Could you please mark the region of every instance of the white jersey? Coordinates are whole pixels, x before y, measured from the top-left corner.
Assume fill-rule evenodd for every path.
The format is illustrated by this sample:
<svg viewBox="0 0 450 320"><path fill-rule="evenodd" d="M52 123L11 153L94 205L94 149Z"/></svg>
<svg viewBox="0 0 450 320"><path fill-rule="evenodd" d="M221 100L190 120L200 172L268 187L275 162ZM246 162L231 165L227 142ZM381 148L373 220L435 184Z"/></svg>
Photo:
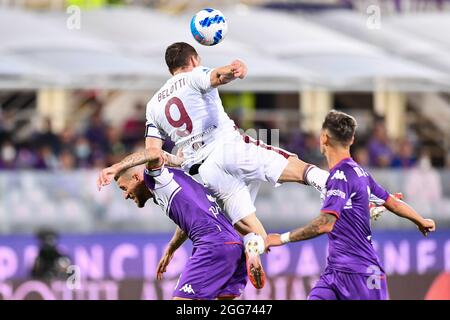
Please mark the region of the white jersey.
<svg viewBox="0 0 450 320"><path fill-rule="evenodd" d="M212 69L199 66L190 72L180 73L169 79L147 104L146 115L146 137L153 137L165 140L168 136L182 150L185 161L182 168L187 169L194 164L202 161L207 157L218 143L228 136L233 136L237 133L234 123L225 112L217 89L211 86L210 76Z"/></svg>

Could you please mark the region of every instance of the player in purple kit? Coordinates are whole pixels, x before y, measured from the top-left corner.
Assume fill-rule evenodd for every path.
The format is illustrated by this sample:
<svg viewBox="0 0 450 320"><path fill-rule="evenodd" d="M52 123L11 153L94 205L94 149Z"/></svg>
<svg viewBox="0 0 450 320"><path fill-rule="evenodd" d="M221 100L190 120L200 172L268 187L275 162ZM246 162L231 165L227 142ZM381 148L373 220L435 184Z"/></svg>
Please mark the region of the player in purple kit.
<svg viewBox="0 0 450 320"><path fill-rule="evenodd" d="M325 155L330 169L330 174L326 184L327 193L319 216L304 227L282 234L269 234L266 240L266 248L282 245L289 242L306 240L327 233L329 240L329 249L326 268L319 280L311 291L308 300L348 300L361 299L368 300L388 298L387 285L385 275L371 241L372 234L370 224L369 199L370 193L384 202L385 207L399 216L411 220L425 236L430 232L435 230L435 224L433 220L423 218L407 204L391 195L375 182L373 178L350 157L350 147L353 143L356 126L356 121L353 117L341 112L333 110L328 113L323 124L320 139L320 145L321 153Z"/></svg>
<svg viewBox="0 0 450 320"><path fill-rule="evenodd" d="M117 183L124 192L125 199L133 199L139 208L143 207L148 199L152 198L178 227L163 256L158 266L157 276L160 280L174 253L188 237L193 242L193 253L179 279L173 294L173 299L231 299L239 296L245 287L247 281L246 260L242 240L231 224L223 214L214 199L203 186L181 170L164 168L148 170L143 164L129 169L122 173L117 179Z"/></svg>

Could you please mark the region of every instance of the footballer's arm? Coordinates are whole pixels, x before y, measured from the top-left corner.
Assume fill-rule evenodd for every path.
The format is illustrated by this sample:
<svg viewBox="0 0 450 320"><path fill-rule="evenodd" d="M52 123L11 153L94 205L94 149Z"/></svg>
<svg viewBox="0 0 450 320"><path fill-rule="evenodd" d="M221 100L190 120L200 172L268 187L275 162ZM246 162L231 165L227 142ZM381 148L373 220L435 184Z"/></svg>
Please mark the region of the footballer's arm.
<svg viewBox="0 0 450 320"><path fill-rule="evenodd" d="M390 195L384 204L384 205L388 210L401 217L409 220L416 224L420 231L425 236L427 236L429 232L435 231L435 222L431 219L425 219L419 214L411 207L400 199L398 199L392 195Z"/></svg>
<svg viewBox="0 0 450 320"><path fill-rule="evenodd" d="M188 239L188 236L187 235L178 225L171 240L170 241L166 250L167 251L172 254Z"/></svg>
<svg viewBox="0 0 450 320"><path fill-rule="evenodd" d="M269 234L266 239L266 249L267 249L273 246L279 246L289 242L294 242L311 239L321 235L325 233L329 233L333 230L336 220L336 216L325 212L322 212L318 217L311 221L308 225L283 234Z"/></svg>
<svg viewBox="0 0 450 320"><path fill-rule="evenodd" d="M173 236L168 245L158 265L157 270L157 279L160 280L162 279L162 276L173 257L174 252L188 239L187 235L178 225Z"/></svg>
<svg viewBox="0 0 450 320"><path fill-rule="evenodd" d="M161 166L163 161L169 166L180 166L183 160L162 150L163 143L164 141L158 138L147 137L145 141L146 145L145 149L138 151L127 156L122 161L102 170L97 181L97 185L99 189L103 186L110 184L111 181L120 175L120 173L132 167L146 163L147 163L147 167L156 167Z"/></svg>
<svg viewBox="0 0 450 320"><path fill-rule="evenodd" d="M210 76L211 84L212 87L218 87L219 85L223 85L228 83L238 78L242 79L246 76L247 72L247 67L243 61L239 60L235 60L229 65L213 69Z"/></svg>

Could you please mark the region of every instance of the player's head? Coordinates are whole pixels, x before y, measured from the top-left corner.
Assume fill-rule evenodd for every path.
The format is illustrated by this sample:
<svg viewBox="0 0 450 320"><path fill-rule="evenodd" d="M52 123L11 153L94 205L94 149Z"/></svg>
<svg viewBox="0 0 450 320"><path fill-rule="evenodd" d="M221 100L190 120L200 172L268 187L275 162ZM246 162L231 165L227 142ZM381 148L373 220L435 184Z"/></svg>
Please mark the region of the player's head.
<svg viewBox="0 0 450 320"><path fill-rule="evenodd" d="M167 47L165 55L165 60L171 74L175 74L176 72L181 70L186 69L194 68L200 65L200 58L194 47L184 42L176 42Z"/></svg>
<svg viewBox="0 0 450 320"><path fill-rule="evenodd" d="M355 118L343 112L332 110L327 114L322 126L322 130L320 138L320 149L322 154L326 155L328 148L339 149L344 149L348 150L353 143L356 129L357 123Z"/></svg>
<svg viewBox="0 0 450 320"><path fill-rule="evenodd" d="M149 198L153 197L153 193L146 187L144 180L144 164L139 166L133 167L126 170L121 173L116 180L119 187L124 191L124 195L125 199L132 199L140 209L143 207Z"/></svg>

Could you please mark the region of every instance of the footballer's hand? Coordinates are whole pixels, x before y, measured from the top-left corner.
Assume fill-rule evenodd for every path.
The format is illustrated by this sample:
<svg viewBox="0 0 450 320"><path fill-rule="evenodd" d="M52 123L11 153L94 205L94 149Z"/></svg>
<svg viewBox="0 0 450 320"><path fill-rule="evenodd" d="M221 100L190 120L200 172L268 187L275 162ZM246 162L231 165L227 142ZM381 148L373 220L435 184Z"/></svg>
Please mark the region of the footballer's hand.
<svg viewBox="0 0 450 320"><path fill-rule="evenodd" d="M432 219L423 219L419 225L418 224L418 228L420 231L424 236L428 236L428 233L431 232L435 231L436 228L435 223Z"/></svg>
<svg viewBox="0 0 450 320"><path fill-rule="evenodd" d="M172 259L174 253L167 250L166 250L159 263L157 267L157 280L162 280L163 278L163 273L165 273L167 268L167 267Z"/></svg>
<svg viewBox="0 0 450 320"><path fill-rule="evenodd" d="M279 246L283 245L283 244L281 240L281 235L279 234L268 234L265 240L265 250L268 251L269 251L270 247Z"/></svg>
<svg viewBox="0 0 450 320"><path fill-rule="evenodd" d="M184 162L185 160L183 150L184 149L180 148L177 150L176 156Z"/></svg>
<svg viewBox="0 0 450 320"><path fill-rule="evenodd" d="M119 169L117 165L114 165L109 167L102 169L97 180L97 185L99 192L103 186L109 185L119 172Z"/></svg>
<svg viewBox="0 0 450 320"><path fill-rule="evenodd" d="M182 164L185 160L182 153L181 148L179 151L178 149L177 155L174 155L165 151L163 153L163 158L166 165L170 167L181 167Z"/></svg>
<svg viewBox="0 0 450 320"><path fill-rule="evenodd" d="M235 78L239 78L242 79L246 76L247 72L247 67L243 61L236 59L231 63L233 75Z"/></svg>

